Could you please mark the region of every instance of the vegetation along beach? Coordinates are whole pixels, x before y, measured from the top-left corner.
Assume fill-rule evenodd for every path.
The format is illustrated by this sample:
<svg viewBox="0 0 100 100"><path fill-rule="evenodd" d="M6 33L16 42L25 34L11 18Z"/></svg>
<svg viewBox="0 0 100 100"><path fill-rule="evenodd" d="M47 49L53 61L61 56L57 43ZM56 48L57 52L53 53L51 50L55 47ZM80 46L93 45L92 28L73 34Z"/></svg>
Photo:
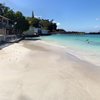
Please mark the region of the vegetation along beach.
<svg viewBox="0 0 100 100"><path fill-rule="evenodd" d="M51 1L46 0L42 1L37 0L29 1L25 0L24 3L19 0L12 1L12 0L5 1L7 0L0 0L0 100L100 100L100 30L99 24L100 22L100 17L99 19L100 14L98 8L100 8L99 4L100 4L98 0L91 2L85 0L80 2L79 0L64 0L60 1L56 0L55 1L51 0Z"/></svg>

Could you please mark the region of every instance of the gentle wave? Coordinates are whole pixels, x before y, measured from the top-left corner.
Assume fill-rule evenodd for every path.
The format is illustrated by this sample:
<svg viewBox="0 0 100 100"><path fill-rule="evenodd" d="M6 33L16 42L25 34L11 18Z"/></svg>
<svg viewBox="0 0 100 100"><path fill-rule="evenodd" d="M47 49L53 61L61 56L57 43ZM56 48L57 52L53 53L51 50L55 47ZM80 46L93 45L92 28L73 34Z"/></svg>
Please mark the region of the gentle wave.
<svg viewBox="0 0 100 100"><path fill-rule="evenodd" d="M93 36L89 35L81 35L77 36L73 35L75 36L71 35L50 35L52 36L42 37L40 38L44 41L46 41L43 43L48 43L49 45L53 45L61 47L66 48L66 51L71 54L83 60L88 61L98 66L100 66L100 36L96 35L98 36L94 35L96 36L91 35Z"/></svg>

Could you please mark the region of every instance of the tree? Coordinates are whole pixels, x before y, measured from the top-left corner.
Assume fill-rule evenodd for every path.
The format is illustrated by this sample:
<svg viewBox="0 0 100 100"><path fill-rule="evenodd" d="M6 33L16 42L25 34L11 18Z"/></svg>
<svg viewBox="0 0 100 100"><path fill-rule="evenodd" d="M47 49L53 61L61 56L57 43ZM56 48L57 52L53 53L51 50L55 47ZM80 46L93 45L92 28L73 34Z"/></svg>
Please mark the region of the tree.
<svg viewBox="0 0 100 100"><path fill-rule="evenodd" d="M3 4L0 3L0 15L4 14L3 13Z"/></svg>
<svg viewBox="0 0 100 100"><path fill-rule="evenodd" d="M48 30L50 25L49 20L45 20L43 18L40 22L41 27Z"/></svg>
<svg viewBox="0 0 100 100"><path fill-rule="evenodd" d="M11 9L9 7L5 6L5 5L0 3L0 15L4 16L4 14L5 14Z"/></svg>
<svg viewBox="0 0 100 100"><path fill-rule="evenodd" d="M6 17L14 21L15 19L15 14L13 10L11 10L7 11L4 15Z"/></svg>
<svg viewBox="0 0 100 100"><path fill-rule="evenodd" d="M57 24L56 23L52 23L52 28L54 31L57 30Z"/></svg>
<svg viewBox="0 0 100 100"><path fill-rule="evenodd" d="M40 28L45 29L50 31L54 31L58 28L57 27L56 23L53 23L53 20L49 21L48 19L44 19L36 18L27 17L28 23L29 21L30 26L37 28Z"/></svg>
<svg viewBox="0 0 100 100"><path fill-rule="evenodd" d="M54 24L52 21L42 19L40 22L41 27L44 29L51 31L56 30L57 26L55 22Z"/></svg>
<svg viewBox="0 0 100 100"><path fill-rule="evenodd" d="M57 29L57 26L55 22L54 24L52 19L51 22L49 19L45 19L35 18L34 16L34 12L32 12L32 17L27 17L27 18L19 11L16 12L16 13L8 7L3 4L0 3L0 15L4 16L10 19L12 19L10 20L14 23L12 24L16 23L16 25L14 25L15 29L16 29L22 32L28 30L30 25L31 26L32 26L36 28L41 28L51 31L53 31Z"/></svg>
<svg viewBox="0 0 100 100"><path fill-rule="evenodd" d="M30 25L36 28L39 28L39 24L40 20L37 18L31 18L29 21Z"/></svg>
<svg viewBox="0 0 100 100"><path fill-rule="evenodd" d="M21 32L25 31L29 29L29 24L27 19L26 21L26 19L21 12L17 11L15 14L15 21L18 23L15 25L15 29L22 31Z"/></svg>

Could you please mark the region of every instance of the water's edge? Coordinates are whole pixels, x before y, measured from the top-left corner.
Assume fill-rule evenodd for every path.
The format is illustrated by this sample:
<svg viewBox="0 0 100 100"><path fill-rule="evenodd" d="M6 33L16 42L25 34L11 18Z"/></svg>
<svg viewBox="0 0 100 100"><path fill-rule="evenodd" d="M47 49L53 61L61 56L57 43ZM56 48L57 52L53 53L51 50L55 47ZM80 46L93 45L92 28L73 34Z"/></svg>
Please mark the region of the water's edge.
<svg viewBox="0 0 100 100"><path fill-rule="evenodd" d="M81 60L83 60L93 64L97 66L100 66L100 57L97 53L96 55L95 52L87 52L83 50L84 51L81 51L75 48L64 46L63 46L60 44L56 43L52 41L52 42L45 40L47 41L43 40L41 42L46 44L49 45L56 46L66 50L66 52L80 59Z"/></svg>

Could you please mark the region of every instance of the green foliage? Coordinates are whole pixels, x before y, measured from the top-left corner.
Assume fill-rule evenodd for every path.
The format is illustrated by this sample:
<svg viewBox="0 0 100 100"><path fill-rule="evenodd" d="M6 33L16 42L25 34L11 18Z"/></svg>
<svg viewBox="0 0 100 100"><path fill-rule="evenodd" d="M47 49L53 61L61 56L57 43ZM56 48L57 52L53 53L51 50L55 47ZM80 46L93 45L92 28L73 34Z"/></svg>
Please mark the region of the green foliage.
<svg viewBox="0 0 100 100"><path fill-rule="evenodd" d="M50 31L54 31L58 28L57 27L56 23L53 23L53 20L50 21L46 19L35 18L33 14L33 11L32 13L32 17L27 17L27 18L19 11L15 12L8 7L7 7L3 4L0 3L0 15L4 16L12 20L14 24L15 23L17 24L13 27L16 27L14 28L22 32L28 30L29 29L29 25L34 27L37 28L42 28Z"/></svg>
<svg viewBox="0 0 100 100"><path fill-rule="evenodd" d="M45 20L43 18L40 22L41 27L48 30L50 26L51 22L50 24L49 20Z"/></svg>
<svg viewBox="0 0 100 100"><path fill-rule="evenodd" d="M45 19L41 19L39 23L39 24L41 27L41 28L51 31L53 31L57 29L57 27L56 23L54 23L51 21Z"/></svg>
<svg viewBox="0 0 100 100"><path fill-rule="evenodd" d="M15 20L15 14L13 10L10 10L4 14L4 16L12 20Z"/></svg>
<svg viewBox="0 0 100 100"><path fill-rule="evenodd" d="M30 21L30 25L36 28L40 27L39 26L39 22L40 20L36 18L31 18Z"/></svg>
<svg viewBox="0 0 100 100"><path fill-rule="evenodd" d="M0 15L4 16L4 14L8 12L10 9L10 8L5 6L5 5L0 3Z"/></svg>
<svg viewBox="0 0 100 100"><path fill-rule="evenodd" d="M26 20L22 13L18 11L18 12L15 13L15 20L17 23L15 26L15 28L22 31L22 32L28 30L29 29L29 25L28 20Z"/></svg>
<svg viewBox="0 0 100 100"><path fill-rule="evenodd" d="M27 17L28 23L29 21L30 26L37 28L40 28L45 29L50 31L54 31L58 28L57 27L56 23L53 23L53 21L50 21L46 19L42 19L36 18Z"/></svg>

